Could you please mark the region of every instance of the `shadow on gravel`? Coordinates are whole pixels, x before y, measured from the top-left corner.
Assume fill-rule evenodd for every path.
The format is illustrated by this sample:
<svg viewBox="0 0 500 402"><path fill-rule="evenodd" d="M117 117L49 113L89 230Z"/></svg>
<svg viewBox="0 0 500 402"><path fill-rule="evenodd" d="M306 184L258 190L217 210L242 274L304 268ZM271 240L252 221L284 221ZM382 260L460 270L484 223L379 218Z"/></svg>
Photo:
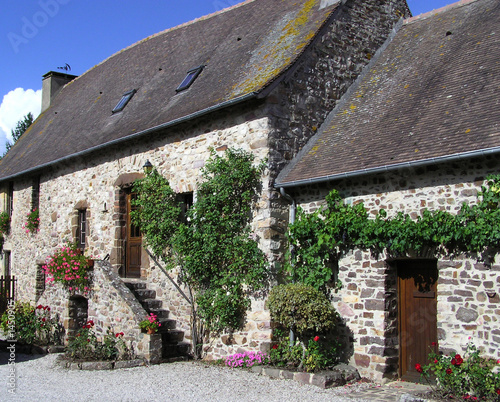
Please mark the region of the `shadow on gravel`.
<svg viewBox="0 0 500 402"><path fill-rule="evenodd" d="M0 339L0 365L7 365L10 359L16 363L24 362L41 358L45 356L44 354L35 354L27 353L30 348L25 345L21 345L14 342L8 342Z"/></svg>

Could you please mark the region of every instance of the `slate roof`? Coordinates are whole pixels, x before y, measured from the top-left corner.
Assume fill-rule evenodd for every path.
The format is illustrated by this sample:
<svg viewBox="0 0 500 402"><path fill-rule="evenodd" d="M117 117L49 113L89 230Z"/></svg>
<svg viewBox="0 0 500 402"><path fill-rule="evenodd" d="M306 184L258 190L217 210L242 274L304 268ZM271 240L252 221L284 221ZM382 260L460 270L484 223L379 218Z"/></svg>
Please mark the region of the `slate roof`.
<svg viewBox="0 0 500 402"><path fill-rule="evenodd" d="M468 0L406 21L385 48L379 52L327 119L318 132L277 179L276 186L285 187L327 180L404 166L410 163L428 163L476 153L499 151L500 141L500 4L498 0Z"/></svg>
<svg viewBox="0 0 500 402"><path fill-rule="evenodd" d="M187 119L194 115L212 110L259 94L293 64L340 3L335 0L250 0L241 4L151 36L113 55L64 87L45 111L0 162L0 180L4 180L32 171L73 155L85 154L104 145L139 135L153 135L156 129ZM190 88L177 94L176 90L189 70L200 65L206 66ZM110 113L124 93L133 89L138 90L123 111L115 114Z"/></svg>

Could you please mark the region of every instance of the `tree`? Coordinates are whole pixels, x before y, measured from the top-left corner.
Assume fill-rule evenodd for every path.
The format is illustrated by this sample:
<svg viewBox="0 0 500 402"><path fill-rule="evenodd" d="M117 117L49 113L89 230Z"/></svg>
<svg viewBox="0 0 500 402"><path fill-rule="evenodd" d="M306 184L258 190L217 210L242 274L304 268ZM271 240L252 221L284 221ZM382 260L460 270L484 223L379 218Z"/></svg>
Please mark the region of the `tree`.
<svg viewBox="0 0 500 402"><path fill-rule="evenodd" d="M242 327L246 311L250 305L250 293L266 286L268 269L265 256L248 228L252 218L252 209L257 197L264 165L253 166L253 155L244 151L228 149L223 158L213 153L201 172L203 181L198 188L196 201L188 213L188 223L174 220L180 211L167 180L154 171L133 186L138 196L134 203L138 208L132 215L133 222L140 227L148 245L155 257L167 263L167 268L179 268L179 281L187 286L189 296L183 295L191 304L193 353L196 359L202 356L203 339L227 330L232 331Z"/></svg>
<svg viewBox="0 0 500 402"><path fill-rule="evenodd" d="M8 152L17 141L31 125L32 124L34 120L33 116L31 112L28 113L28 114L24 116L21 120L17 122L16 127L15 129L11 131L12 139L13 137L13 141L12 143L8 140L7 139L6 146L6 150L4 155Z"/></svg>

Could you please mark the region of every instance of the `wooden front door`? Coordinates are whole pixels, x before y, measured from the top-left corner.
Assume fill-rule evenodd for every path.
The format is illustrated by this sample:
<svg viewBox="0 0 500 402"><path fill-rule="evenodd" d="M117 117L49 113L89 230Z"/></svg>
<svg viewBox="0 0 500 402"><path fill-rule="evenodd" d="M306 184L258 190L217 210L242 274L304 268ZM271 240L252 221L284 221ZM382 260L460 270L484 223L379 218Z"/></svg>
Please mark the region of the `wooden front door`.
<svg viewBox="0 0 500 402"><path fill-rule="evenodd" d="M137 195L134 193L129 193L127 196L127 206L126 229L125 267L125 277L132 278L139 278L141 275L141 260L142 240L142 236L139 228L131 222L130 212L138 207L131 206L131 200Z"/></svg>
<svg viewBox="0 0 500 402"><path fill-rule="evenodd" d="M437 285L438 273L436 260L424 259L420 260L405 260L397 262L398 282L399 339L400 350L399 359L399 377L408 381L418 381L421 377L414 367L417 363L424 365L428 363L428 355L432 348L437 351Z"/></svg>

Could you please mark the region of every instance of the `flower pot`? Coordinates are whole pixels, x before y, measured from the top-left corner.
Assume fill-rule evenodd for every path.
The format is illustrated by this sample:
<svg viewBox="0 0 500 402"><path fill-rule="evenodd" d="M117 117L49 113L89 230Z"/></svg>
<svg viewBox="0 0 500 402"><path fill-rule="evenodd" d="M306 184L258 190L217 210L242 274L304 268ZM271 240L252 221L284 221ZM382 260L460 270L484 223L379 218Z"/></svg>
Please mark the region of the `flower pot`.
<svg viewBox="0 0 500 402"><path fill-rule="evenodd" d="M153 328L148 328L147 330L147 334L148 334L150 335L155 333L157 331Z"/></svg>

